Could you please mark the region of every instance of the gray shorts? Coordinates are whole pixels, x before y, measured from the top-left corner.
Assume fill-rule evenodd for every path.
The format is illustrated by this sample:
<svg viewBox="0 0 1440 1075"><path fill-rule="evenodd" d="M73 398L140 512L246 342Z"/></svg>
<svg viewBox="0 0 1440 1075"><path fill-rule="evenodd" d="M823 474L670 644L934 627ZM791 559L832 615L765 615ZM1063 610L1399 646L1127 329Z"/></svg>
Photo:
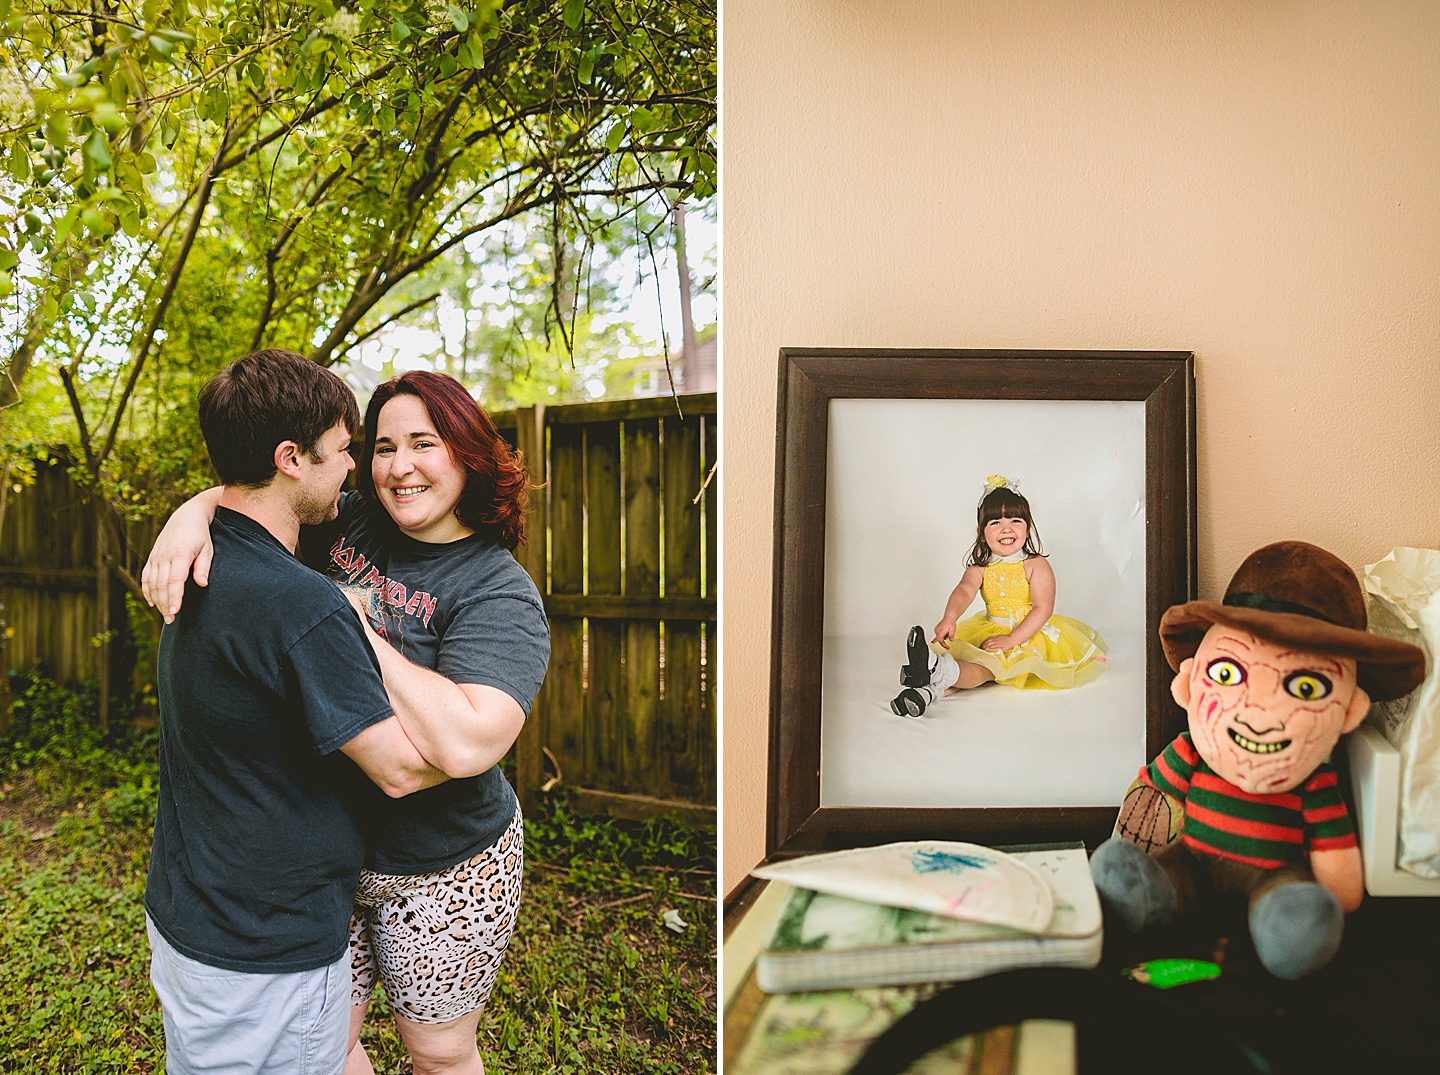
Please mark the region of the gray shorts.
<svg viewBox="0 0 1440 1075"><path fill-rule="evenodd" d="M332 965L302 972L273 974L237 972L208 966L178 952L157 930L147 914L147 930L152 954L150 978L161 1003L168 1075L198 1075L205 1072L223 1072L227 1075L342 1075L348 1042L350 973L348 952Z"/></svg>

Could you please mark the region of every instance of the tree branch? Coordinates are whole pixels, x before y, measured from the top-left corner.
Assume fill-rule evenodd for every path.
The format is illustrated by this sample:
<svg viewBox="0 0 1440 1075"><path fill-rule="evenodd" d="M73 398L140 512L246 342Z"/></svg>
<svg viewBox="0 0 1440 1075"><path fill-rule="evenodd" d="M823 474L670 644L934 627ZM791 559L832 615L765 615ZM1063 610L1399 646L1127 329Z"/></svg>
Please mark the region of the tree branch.
<svg viewBox="0 0 1440 1075"><path fill-rule="evenodd" d="M67 393L76 420L82 448L86 458L87 470L94 473L94 457L87 425L71 371L66 366L59 366L59 373Z"/></svg>
<svg viewBox="0 0 1440 1075"><path fill-rule="evenodd" d="M338 350L325 364L331 365L345 354L393 323L399 320L415 310L429 304L439 298L442 292L438 292L411 303L395 314L381 322Z"/></svg>
<svg viewBox="0 0 1440 1075"><path fill-rule="evenodd" d="M155 335L168 309L191 251L212 192L215 172L213 162L203 176L190 223L172 262L166 283L149 320L133 349L134 358L131 373L110 425L104 446L98 460L90 459L92 466L96 467L108 457L113 448L123 414L140 375ZM223 138L216 160L225 147Z"/></svg>

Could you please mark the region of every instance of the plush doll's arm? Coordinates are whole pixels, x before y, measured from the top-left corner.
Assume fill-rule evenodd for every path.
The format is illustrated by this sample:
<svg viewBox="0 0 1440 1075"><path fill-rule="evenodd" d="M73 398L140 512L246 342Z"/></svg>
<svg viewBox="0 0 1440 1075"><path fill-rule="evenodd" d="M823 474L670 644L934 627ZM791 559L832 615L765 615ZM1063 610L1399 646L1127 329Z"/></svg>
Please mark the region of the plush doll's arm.
<svg viewBox="0 0 1440 1075"><path fill-rule="evenodd" d="M1335 850L1310 851L1309 863L1317 881L1335 896L1346 913L1352 912L1360 906L1364 892L1363 872L1360 852L1356 847Z"/></svg>

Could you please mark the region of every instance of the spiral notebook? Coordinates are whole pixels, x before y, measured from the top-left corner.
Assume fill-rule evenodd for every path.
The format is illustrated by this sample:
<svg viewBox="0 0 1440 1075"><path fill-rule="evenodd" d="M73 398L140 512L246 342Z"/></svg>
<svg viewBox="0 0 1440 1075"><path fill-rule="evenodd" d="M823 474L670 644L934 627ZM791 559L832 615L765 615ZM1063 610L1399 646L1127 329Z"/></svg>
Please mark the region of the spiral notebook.
<svg viewBox="0 0 1440 1075"><path fill-rule="evenodd" d="M962 980L1013 968L1044 966L1092 968L1099 962L1103 940L1101 909L1083 845L1017 850L1010 853L1045 879L1050 889L1054 909L1046 928L1033 932L857 900L790 886L773 932L756 963L756 981L762 990L773 993Z"/></svg>

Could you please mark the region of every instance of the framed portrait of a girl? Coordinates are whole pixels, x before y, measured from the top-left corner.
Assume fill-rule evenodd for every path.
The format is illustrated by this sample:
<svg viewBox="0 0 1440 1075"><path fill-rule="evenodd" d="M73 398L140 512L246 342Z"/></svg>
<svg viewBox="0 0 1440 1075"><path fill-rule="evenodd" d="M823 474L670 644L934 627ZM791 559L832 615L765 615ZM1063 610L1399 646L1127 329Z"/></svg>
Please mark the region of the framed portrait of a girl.
<svg viewBox="0 0 1440 1075"><path fill-rule="evenodd" d="M1165 608L1194 596L1194 356L1187 352L1080 352L788 349L781 352L772 677L768 854L776 856L906 838L939 837L994 843L1104 837L1134 773L1180 727L1155 629Z"/></svg>

